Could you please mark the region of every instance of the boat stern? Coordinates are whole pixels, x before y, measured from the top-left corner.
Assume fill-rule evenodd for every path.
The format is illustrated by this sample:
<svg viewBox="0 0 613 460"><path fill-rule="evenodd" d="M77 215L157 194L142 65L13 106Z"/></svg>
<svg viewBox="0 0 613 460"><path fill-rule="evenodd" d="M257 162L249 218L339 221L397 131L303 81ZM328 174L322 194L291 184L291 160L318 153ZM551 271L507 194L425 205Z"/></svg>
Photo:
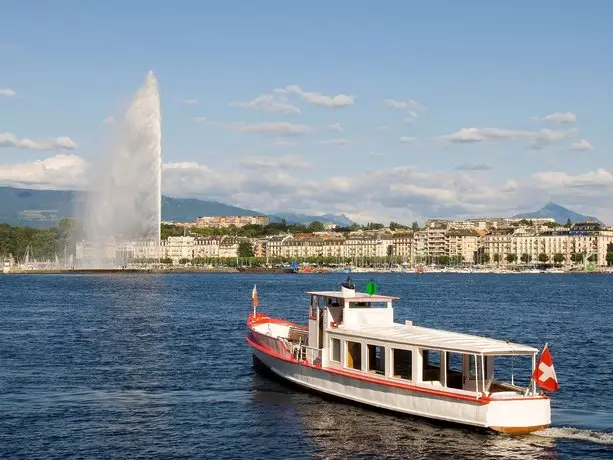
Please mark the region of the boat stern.
<svg viewBox="0 0 613 460"><path fill-rule="evenodd" d="M549 426L551 422L551 416L550 399L544 395L540 397L522 397L493 399L489 402L486 417L486 423L488 428L498 432L513 434L525 434L540 430Z"/></svg>

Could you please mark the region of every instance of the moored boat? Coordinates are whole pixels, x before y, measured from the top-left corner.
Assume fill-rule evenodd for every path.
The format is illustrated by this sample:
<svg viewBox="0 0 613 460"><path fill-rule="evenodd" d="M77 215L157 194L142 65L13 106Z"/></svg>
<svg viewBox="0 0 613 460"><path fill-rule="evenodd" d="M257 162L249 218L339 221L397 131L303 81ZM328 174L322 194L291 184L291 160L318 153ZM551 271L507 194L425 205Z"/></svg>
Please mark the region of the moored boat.
<svg viewBox="0 0 613 460"><path fill-rule="evenodd" d="M524 434L545 428L551 424L550 397L541 390L556 391L558 385L549 350L546 345L537 364L538 349L525 345L472 335L417 326L410 321L395 323L392 304L399 298L374 294L371 286L368 293L357 292L351 282L342 284L340 291L309 291L308 325L301 325L279 318L272 318L257 311L257 290L253 290L254 308L247 321L248 331L247 339L256 361L281 378L308 389L391 411L514 434ZM532 358L532 378L526 388L496 378L497 357L527 356Z"/></svg>

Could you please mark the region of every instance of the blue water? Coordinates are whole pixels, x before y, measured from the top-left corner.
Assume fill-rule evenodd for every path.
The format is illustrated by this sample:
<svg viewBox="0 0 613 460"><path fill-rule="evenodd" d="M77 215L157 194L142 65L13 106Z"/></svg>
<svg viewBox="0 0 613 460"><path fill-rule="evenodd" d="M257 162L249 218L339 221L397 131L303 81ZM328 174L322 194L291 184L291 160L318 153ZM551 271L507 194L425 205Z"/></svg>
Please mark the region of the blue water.
<svg viewBox="0 0 613 460"><path fill-rule="evenodd" d="M294 390L255 371L244 336L252 286L257 282L262 311L304 323L307 313L305 291L335 289L346 275L293 275L223 274L147 275L0 276L0 458L233 458L442 458L452 455L456 458L613 458L613 397L609 386L613 379L613 277L596 275L543 275L431 274L423 275L387 274L374 276L382 292L400 296L395 312L397 321L411 319L418 324L494 336L538 346L549 343L561 388L551 396L553 427L537 435L513 437L485 433L372 411ZM355 274L356 285L363 286L372 276ZM527 375L514 361L514 374L519 380Z"/></svg>

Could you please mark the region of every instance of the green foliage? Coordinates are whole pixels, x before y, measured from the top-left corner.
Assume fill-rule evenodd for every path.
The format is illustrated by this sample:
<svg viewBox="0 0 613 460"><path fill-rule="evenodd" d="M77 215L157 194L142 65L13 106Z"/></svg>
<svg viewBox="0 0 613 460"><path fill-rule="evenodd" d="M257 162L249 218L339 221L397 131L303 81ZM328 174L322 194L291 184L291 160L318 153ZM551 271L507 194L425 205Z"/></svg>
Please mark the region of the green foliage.
<svg viewBox="0 0 613 460"><path fill-rule="evenodd" d="M555 264L561 264L565 261L565 257L564 254L560 253L556 253L555 255L554 253L553 259Z"/></svg>
<svg viewBox="0 0 613 460"><path fill-rule="evenodd" d="M414 231L418 231L420 229L419 224L417 221L414 221L411 226L411 229Z"/></svg>
<svg viewBox="0 0 613 460"><path fill-rule="evenodd" d="M253 257L254 255L253 248L250 242L240 242L238 246L238 257L245 258Z"/></svg>
<svg viewBox="0 0 613 460"><path fill-rule="evenodd" d="M572 223L570 218L568 218L566 223L565 227L569 228L572 227Z"/></svg>
<svg viewBox="0 0 613 460"><path fill-rule="evenodd" d="M524 263L528 263L532 260L532 256L531 255L527 253L523 253L520 258L520 260Z"/></svg>
<svg viewBox="0 0 613 460"><path fill-rule="evenodd" d="M494 254L493 258L494 262L499 263L501 260L501 255L497 253L495 254Z"/></svg>
<svg viewBox="0 0 613 460"><path fill-rule="evenodd" d="M597 262L598 260L598 256L597 254L593 254L588 257L588 262Z"/></svg>
<svg viewBox="0 0 613 460"><path fill-rule="evenodd" d="M307 226L307 230L309 233L322 232L325 230L324 224L318 221L313 221Z"/></svg>
<svg viewBox="0 0 613 460"><path fill-rule="evenodd" d="M606 255L606 262L608 266L612 266L613 264L613 251L608 251Z"/></svg>
<svg viewBox="0 0 613 460"><path fill-rule="evenodd" d="M584 254L580 253L573 253L571 256L571 260L575 263L582 263L584 260Z"/></svg>
<svg viewBox="0 0 613 460"><path fill-rule="evenodd" d="M538 258L539 262L544 263L545 263L549 260L549 256L548 255L544 253L540 253L538 256Z"/></svg>
<svg viewBox="0 0 613 460"><path fill-rule="evenodd" d="M509 253L508 255L507 253L506 259L508 263L513 263L517 261L517 255L515 254Z"/></svg>
<svg viewBox="0 0 613 460"><path fill-rule="evenodd" d="M384 224L380 223L370 223L370 222L366 225L366 229L369 230L379 230L385 228Z"/></svg>

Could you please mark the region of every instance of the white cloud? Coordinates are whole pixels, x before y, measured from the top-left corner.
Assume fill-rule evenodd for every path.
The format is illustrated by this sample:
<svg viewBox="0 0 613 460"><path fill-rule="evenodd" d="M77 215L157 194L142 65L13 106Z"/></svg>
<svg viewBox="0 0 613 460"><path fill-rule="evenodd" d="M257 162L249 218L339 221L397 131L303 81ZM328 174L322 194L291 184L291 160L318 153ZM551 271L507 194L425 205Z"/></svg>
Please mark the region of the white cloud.
<svg viewBox="0 0 613 460"><path fill-rule="evenodd" d="M569 148L574 151L589 151L594 149L593 145L588 141L584 139L582 139L578 141L571 144Z"/></svg>
<svg viewBox="0 0 613 460"><path fill-rule="evenodd" d="M464 143L481 142L491 140L508 140L527 139L534 135L533 133L524 131L519 131L495 128L463 128L456 132L448 135L442 136L442 139L449 142L458 143Z"/></svg>
<svg viewBox="0 0 613 460"><path fill-rule="evenodd" d="M442 136L443 140L453 143L473 143L491 141L505 141L526 140L531 142L532 149L540 149L554 142L573 136L579 132L575 129L557 131L546 129L542 129L536 132L504 129L496 128L476 128L463 128L456 132L451 134Z"/></svg>
<svg viewBox="0 0 613 460"><path fill-rule="evenodd" d="M532 144L532 149L540 149L550 144L573 136L578 133L578 130L574 129L563 131L557 131L546 129L542 129L536 133Z"/></svg>
<svg viewBox="0 0 613 460"><path fill-rule="evenodd" d="M53 189L78 188L85 185L88 166L87 162L82 158L76 155L60 154L43 160L41 160L25 163L0 165L0 183L11 185L45 189L46 188Z"/></svg>
<svg viewBox="0 0 613 460"><path fill-rule="evenodd" d="M116 120L114 116L109 116L102 120L101 124L106 125L108 125L116 123Z"/></svg>
<svg viewBox="0 0 613 460"><path fill-rule="evenodd" d="M230 128L236 131L247 133L262 134L280 136L291 136L311 134L313 130L309 125L284 122L257 122L255 123L240 123L229 125Z"/></svg>
<svg viewBox="0 0 613 460"><path fill-rule="evenodd" d="M198 116L193 118L193 121L197 123L205 123L207 120L207 118L203 116Z"/></svg>
<svg viewBox="0 0 613 460"><path fill-rule="evenodd" d="M527 177L508 179L497 184L491 183L489 174L479 165L460 167L454 171L422 171L410 166L377 169L360 173L335 176L299 176L300 171L309 166L303 158L294 156L272 157L251 156L240 160L239 166L224 170L193 162L167 163L163 165L163 192L171 196L196 197L219 201L265 212L276 212L280 211L345 213L362 222L376 220L409 222L415 218L436 217L507 216L517 212L536 209L543 203L552 200L579 212L597 216L607 221L613 220L609 199L613 193L613 174L603 168L574 175L563 172L543 171ZM47 159L20 164L0 165L0 183L38 188L85 188L88 164L83 158L73 155L58 155ZM475 175L474 170L485 171Z"/></svg>
<svg viewBox="0 0 613 460"><path fill-rule="evenodd" d="M271 169L276 170L299 169L309 168L311 165L302 158L303 157L292 155L287 155L279 157L249 156L242 158L239 162L240 166L250 169L254 168L257 169Z"/></svg>
<svg viewBox="0 0 613 460"><path fill-rule="evenodd" d="M402 143L410 143L416 140L416 138L415 137L403 136L399 138L399 142Z"/></svg>
<svg viewBox="0 0 613 460"><path fill-rule="evenodd" d="M380 152L376 151L371 151L367 154L371 157L379 157L384 156L384 154Z"/></svg>
<svg viewBox="0 0 613 460"><path fill-rule="evenodd" d="M190 98L192 99L185 99L181 101L182 104L187 105L198 105L198 100L194 98Z"/></svg>
<svg viewBox="0 0 613 460"><path fill-rule="evenodd" d="M17 94L14 90L7 88L0 88L0 97L5 97L10 98L15 97L18 95Z"/></svg>
<svg viewBox="0 0 613 460"><path fill-rule="evenodd" d="M347 139L343 138L336 138L332 139L324 140L317 142L320 144L325 144L342 145L346 145L350 143L351 142Z"/></svg>
<svg viewBox="0 0 613 460"><path fill-rule="evenodd" d="M562 112L556 112L543 117L542 116L541 120L552 123L560 123L564 124L569 123L576 123L577 119L576 115L570 112L560 113Z"/></svg>
<svg viewBox="0 0 613 460"><path fill-rule="evenodd" d="M455 170L462 171L487 171L492 170L490 166L482 163L474 164L469 163L465 163L455 167Z"/></svg>
<svg viewBox="0 0 613 460"><path fill-rule="evenodd" d="M0 133L0 147L9 147L32 150L50 151L57 150L71 150L77 148L77 144L68 137L59 137L54 139L42 141L36 141L26 138L20 139L11 133Z"/></svg>
<svg viewBox="0 0 613 460"><path fill-rule="evenodd" d="M384 99L383 102L386 106L397 109L401 109L406 110L406 115L402 120L406 122L411 122L419 118L421 113L424 109L422 105L413 100L404 100L388 99Z"/></svg>
<svg viewBox="0 0 613 460"><path fill-rule="evenodd" d="M333 131L336 132L340 132L342 131L342 127L341 127L340 123L334 123L336 124L332 124L328 125L328 128Z"/></svg>
<svg viewBox="0 0 613 460"><path fill-rule="evenodd" d="M299 85L291 85L280 89L276 89L275 92L282 94L291 94L296 95L307 102L316 105L329 108L341 108L355 104L355 97L351 95L340 94L332 96L323 95L321 93L304 91Z"/></svg>
<svg viewBox="0 0 613 460"><path fill-rule="evenodd" d="M268 94L258 96L255 100L240 102L234 102L230 103L231 106L238 107L256 109L271 112L290 114L297 114L301 113L300 109L288 102L286 98Z"/></svg>

